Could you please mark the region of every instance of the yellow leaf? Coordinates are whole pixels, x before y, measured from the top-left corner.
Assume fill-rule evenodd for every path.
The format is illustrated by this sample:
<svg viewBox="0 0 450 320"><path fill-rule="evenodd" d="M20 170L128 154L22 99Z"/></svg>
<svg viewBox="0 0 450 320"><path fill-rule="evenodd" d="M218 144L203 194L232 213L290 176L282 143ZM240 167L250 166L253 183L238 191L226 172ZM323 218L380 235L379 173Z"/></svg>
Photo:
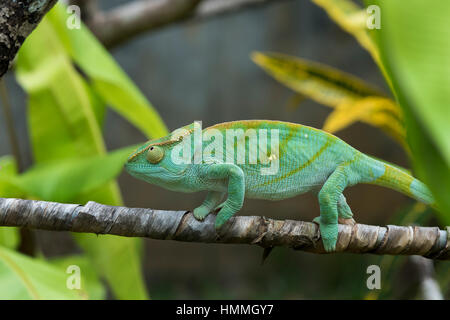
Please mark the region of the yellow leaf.
<svg viewBox="0 0 450 320"><path fill-rule="evenodd" d="M334 132L338 131L357 121L360 121L380 128L387 133L404 146L406 146L405 139L405 135L406 135L403 123L403 118L399 108L397 106L392 100L382 97L370 96L362 99L341 104L330 114L326 120L323 128L325 131Z"/></svg>
<svg viewBox="0 0 450 320"><path fill-rule="evenodd" d="M369 52L383 74L389 86L392 90L392 85L390 79L387 75L384 65L381 63L379 49L378 47L369 34L369 30L367 27L367 23L368 15L365 9L359 6L350 0L311 0L317 5L321 7L326 11L330 18L344 30L352 35L360 44L364 48Z"/></svg>
<svg viewBox="0 0 450 320"><path fill-rule="evenodd" d="M358 100L367 96L385 96L382 92L366 83L363 80L334 68L318 63L299 58L277 53L269 53L265 54L256 52L252 54L252 60L277 80L297 92L329 107L335 107L341 103Z"/></svg>
<svg viewBox="0 0 450 320"><path fill-rule="evenodd" d="M257 52L252 54L252 60L277 80L303 96L308 97L319 103L336 109L329 117L325 124L324 129L331 132L335 132L344 128L357 121L361 121L381 129L391 136L403 146L406 146L402 112L398 105L386 96L382 92L363 81L363 80L334 68L321 64L290 56L277 53L264 54Z"/></svg>
<svg viewBox="0 0 450 320"><path fill-rule="evenodd" d="M341 28L355 37L362 47L366 49L372 56L379 66L380 64L379 52L377 47L368 33L366 22L368 17L366 11L350 0L311 0L317 5L321 7L325 10L332 20L334 20Z"/></svg>

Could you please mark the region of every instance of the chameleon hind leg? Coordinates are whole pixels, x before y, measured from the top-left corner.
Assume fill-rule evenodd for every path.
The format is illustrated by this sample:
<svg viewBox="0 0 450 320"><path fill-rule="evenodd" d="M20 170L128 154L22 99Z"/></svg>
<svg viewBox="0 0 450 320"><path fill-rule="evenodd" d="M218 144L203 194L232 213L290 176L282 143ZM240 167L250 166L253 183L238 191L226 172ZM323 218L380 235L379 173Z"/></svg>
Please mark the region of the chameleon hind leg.
<svg viewBox="0 0 450 320"><path fill-rule="evenodd" d="M208 179L219 180L224 180L228 183L227 187L228 195L226 199L219 207L221 207L220 211L218 212L215 224L216 229L218 229L238 211L241 209L244 201L245 193L245 177L242 169L235 165L226 163L224 164L210 164L204 173L204 177Z"/></svg>
<svg viewBox="0 0 450 320"><path fill-rule="evenodd" d="M193 214L196 219L201 221L205 219L208 214L212 212L221 201L223 197L224 194L221 192L213 191L209 191L203 203L198 207L194 209Z"/></svg>
<svg viewBox="0 0 450 320"><path fill-rule="evenodd" d="M348 211L349 207L344 205L341 199L342 193L347 184L346 166L338 166L334 172L329 177L318 194L320 209L320 217L313 220L318 223L319 223L320 231L324 249L328 252L335 250L338 236L338 220L339 214L338 207L341 206L343 215L348 216L351 211Z"/></svg>

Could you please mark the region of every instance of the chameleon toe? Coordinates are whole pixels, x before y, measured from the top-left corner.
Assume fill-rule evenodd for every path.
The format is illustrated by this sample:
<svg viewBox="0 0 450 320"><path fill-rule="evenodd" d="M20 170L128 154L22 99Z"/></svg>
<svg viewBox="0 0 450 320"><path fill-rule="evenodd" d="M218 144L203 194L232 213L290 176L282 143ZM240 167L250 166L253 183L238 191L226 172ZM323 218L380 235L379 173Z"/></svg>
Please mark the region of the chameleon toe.
<svg viewBox="0 0 450 320"><path fill-rule="evenodd" d="M203 221L210 212L208 208L201 206L196 208L195 208L193 212L194 217L198 220Z"/></svg>

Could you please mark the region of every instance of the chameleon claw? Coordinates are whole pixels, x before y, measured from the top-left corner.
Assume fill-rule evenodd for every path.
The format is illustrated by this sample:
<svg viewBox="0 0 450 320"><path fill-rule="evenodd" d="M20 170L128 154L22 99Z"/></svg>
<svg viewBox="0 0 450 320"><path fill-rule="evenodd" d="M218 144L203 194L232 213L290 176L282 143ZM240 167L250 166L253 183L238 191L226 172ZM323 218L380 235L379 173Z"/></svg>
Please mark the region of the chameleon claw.
<svg viewBox="0 0 450 320"><path fill-rule="evenodd" d="M200 221L203 221L207 216L210 212L210 211L207 207L201 206L194 209L193 214L196 219Z"/></svg>

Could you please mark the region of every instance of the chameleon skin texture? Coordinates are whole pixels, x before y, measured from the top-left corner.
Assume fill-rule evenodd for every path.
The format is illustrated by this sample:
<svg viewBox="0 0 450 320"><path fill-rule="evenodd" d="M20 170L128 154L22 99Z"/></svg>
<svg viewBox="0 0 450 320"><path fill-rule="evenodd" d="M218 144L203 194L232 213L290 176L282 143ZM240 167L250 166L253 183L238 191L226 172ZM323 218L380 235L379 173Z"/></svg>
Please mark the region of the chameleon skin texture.
<svg viewBox="0 0 450 320"><path fill-rule="evenodd" d="M308 192L314 192L318 197L321 215L314 220L319 224L324 247L326 251L335 251L338 234L338 218L350 219L354 216L343 194L344 188L360 183L376 184L394 189L427 204L434 204L431 193L425 185L402 170L364 154L360 152L333 135L315 128L287 122L264 120L245 120L217 124L202 131L194 130L195 123L175 131L169 136L147 142L130 155L125 167L132 176L173 191L186 192L209 191L204 202L193 211L195 217L201 221L212 211L220 208L215 223L217 230L241 208L245 197L254 199L281 200ZM184 155L184 161L175 160L173 155ZM221 201L227 193L225 201Z"/></svg>

